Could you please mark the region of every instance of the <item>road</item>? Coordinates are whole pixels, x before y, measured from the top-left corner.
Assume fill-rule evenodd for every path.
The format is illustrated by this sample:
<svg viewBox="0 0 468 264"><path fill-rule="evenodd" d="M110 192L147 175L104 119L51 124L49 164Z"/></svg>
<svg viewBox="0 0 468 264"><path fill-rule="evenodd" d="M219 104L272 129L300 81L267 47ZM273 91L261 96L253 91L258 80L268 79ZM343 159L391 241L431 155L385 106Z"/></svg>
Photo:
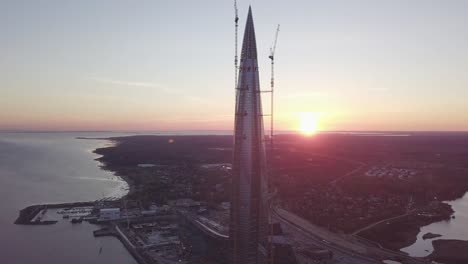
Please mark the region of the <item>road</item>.
<svg viewBox="0 0 468 264"><path fill-rule="evenodd" d="M297 153L303 153L312 156L329 159L337 161L341 161L347 163L354 164L352 165L357 165L357 168L353 169L352 171L345 174L336 178L328 184L333 185L344 178L353 174L357 172L361 169L367 164L364 162L343 157L333 156L324 154L310 153L302 151L293 150L289 150L292 152ZM308 166L303 167L308 169Z"/></svg>
<svg viewBox="0 0 468 264"><path fill-rule="evenodd" d="M396 216L378 221L360 229L353 232L352 235L356 235L366 230L374 227L385 222L390 222L398 219L409 215L413 213L416 210L413 210L401 215Z"/></svg>
<svg viewBox="0 0 468 264"><path fill-rule="evenodd" d="M349 236L333 233L320 227L316 226L305 220L281 208L272 207L272 217L281 222L286 228L285 233L294 241L296 245L313 245L330 250L334 253L335 263L358 264L367 264L382 263L381 260L388 259L398 259L405 260L405 263L412 263L417 264L428 263L420 259L412 258L402 253L380 248L369 244L365 244L353 236Z"/></svg>
<svg viewBox="0 0 468 264"><path fill-rule="evenodd" d="M354 174L361 170L366 164L365 163L361 163L359 166L350 172L347 173L337 178L330 182L330 186L331 185L337 184L336 183L344 178Z"/></svg>
<svg viewBox="0 0 468 264"><path fill-rule="evenodd" d="M365 257L361 257L357 252L366 250L362 248L353 248L355 251L340 247L335 244L336 241L330 241L330 236L327 235L325 230L309 226L305 228L303 223L299 223L298 219L293 220L291 215L287 215L286 210L275 208L272 211L272 215L274 219L279 220L282 224L283 230L290 238L294 244L301 246L317 246L321 248L328 249L334 253L334 259L340 261L336 263L357 264L370 264L381 263L381 262ZM354 247L351 243L349 246Z"/></svg>

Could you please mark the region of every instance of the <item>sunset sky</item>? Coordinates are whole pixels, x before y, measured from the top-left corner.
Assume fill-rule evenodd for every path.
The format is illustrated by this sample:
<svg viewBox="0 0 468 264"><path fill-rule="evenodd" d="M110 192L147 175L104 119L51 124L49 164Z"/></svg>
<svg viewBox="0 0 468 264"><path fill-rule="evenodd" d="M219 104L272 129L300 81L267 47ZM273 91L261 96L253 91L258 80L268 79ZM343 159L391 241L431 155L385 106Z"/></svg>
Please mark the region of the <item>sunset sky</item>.
<svg viewBox="0 0 468 264"><path fill-rule="evenodd" d="M73 1L11 1L0 1L0 130L228 130L233 128L234 94L234 19L233 1L224 0L108 1L93 0ZM386 1L364 0L321 1L301 0L279 1L257 0L238 0L240 23L240 44L249 4L252 6L257 38L262 89L268 89L270 74L268 55L277 24L281 24L276 57L276 122L278 129L297 130L304 112L316 117L319 130L468 130L468 0L390 0ZM264 97L265 109L270 98Z"/></svg>

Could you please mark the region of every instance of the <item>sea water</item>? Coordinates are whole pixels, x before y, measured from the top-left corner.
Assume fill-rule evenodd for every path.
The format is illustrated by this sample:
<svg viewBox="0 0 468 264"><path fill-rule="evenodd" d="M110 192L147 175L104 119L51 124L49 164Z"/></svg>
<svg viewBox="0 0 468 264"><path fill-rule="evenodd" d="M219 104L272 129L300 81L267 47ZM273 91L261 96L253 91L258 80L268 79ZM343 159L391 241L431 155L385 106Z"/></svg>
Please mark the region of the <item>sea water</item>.
<svg viewBox="0 0 468 264"><path fill-rule="evenodd" d="M417 241L411 246L401 249L401 251L405 252L414 257L423 257L432 253L433 251L432 241L440 239L448 239L467 240L468 236L468 192L462 198L448 202L452 207L455 212L454 214L455 218L430 224L422 227L417 237ZM442 235L441 237L423 240L422 236L429 232Z"/></svg>
<svg viewBox="0 0 468 264"><path fill-rule="evenodd" d="M128 189L126 183L111 173L100 169L99 164L95 159L99 156L91 152L96 148L110 143L105 140L91 140L79 139L75 137L99 137L118 136L124 134L94 133L0 133L0 263L28 264L33 263L59 263L76 264L80 263L95 264L101 263L132 264L137 263L118 240L111 237L94 238L92 232L100 227L84 222L80 224L72 224L68 221L61 221L55 225L35 226L13 225L19 210L32 204L89 201L106 197L118 197L124 195ZM101 246L103 251L99 254Z"/></svg>

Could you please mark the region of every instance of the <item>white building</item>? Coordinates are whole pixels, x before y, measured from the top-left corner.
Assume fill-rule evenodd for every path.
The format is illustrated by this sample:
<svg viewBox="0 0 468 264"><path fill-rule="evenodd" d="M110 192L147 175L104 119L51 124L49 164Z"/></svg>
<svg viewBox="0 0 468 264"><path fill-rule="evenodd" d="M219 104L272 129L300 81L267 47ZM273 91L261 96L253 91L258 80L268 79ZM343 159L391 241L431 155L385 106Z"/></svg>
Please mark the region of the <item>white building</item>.
<svg viewBox="0 0 468 264"><path fill-rule="evenodd" d="M100 209L100 216L99 221L108 221L117 220L121 218L120 208L103 208L105 209Z"/></svg>

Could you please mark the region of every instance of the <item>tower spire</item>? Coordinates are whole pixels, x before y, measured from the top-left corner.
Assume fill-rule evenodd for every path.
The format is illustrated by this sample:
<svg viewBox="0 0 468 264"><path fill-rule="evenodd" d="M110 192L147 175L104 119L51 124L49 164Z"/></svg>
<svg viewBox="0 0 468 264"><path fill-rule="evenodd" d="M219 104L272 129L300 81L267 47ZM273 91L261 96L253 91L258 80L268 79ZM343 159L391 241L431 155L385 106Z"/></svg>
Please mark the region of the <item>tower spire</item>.
<svg viewBox="0 0 468 264"><path fill-rule="evenodd" d="M231 264L262 264L266 260L267 250L267 227L268 229L266 200L267 190L265 146L262 107L261 101L255 32L251 7L250 6L245 28L240 59L239 76L236 94L233 165L231 200L230 235Z"/></svg>
<svg viewBox="0 0 468 264"><path fill-rule="evenodd" d="M241 60L244 58L253 58L257 59L257 55L256 42L254 26L252 12L251 7L249 7L249 10L244 33L244 37L243 42L241 54Z"/></svg>

